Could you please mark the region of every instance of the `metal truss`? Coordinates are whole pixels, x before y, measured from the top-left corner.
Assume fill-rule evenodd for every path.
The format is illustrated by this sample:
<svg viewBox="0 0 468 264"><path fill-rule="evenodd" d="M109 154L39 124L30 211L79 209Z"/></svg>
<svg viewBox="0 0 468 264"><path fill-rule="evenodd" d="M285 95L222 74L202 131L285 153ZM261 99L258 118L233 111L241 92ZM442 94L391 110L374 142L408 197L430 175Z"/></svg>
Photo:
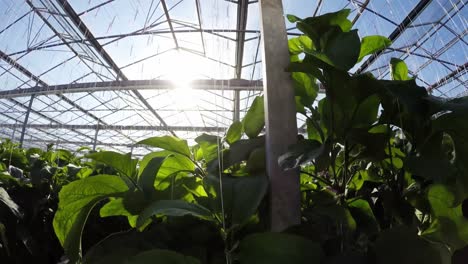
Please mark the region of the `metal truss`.
<svg viewBox="0 0 468 264"><path fill-rule="evenodd" d="M63 144L120 147L132 147L131 143L103 143L101 134L111 132L132 142L136 140L121 131L145 131L163 134L179 132L194 132L223 133L232 121L241 119L253 97L263 91L263 81L253 78L261 60L259 28L248 26L259 19L259 15L251 12L253 5L259 5L259 1L239 0L218 1L225 8L232 9L235 23L225 28L207 23L210 17L204 16L206 0L181 0L177 1L151 0L149 8L134 14L145 18L144 24L129 29L116 30L102 34L85 18L90 14L109 7L123 0L109 0L87 7L83 10L75 10L73 2L65 0L26 0L29 10L23 9L9 20L9 24L0 27L0 41L3 34L22 23L26 25L25 45L8 52L7 48L0 52L0 61L7 63L0 66L0 78L4 75L12 76L18 83L14 88L0 82L0 106L6 109L0 113L2 126L14 131L19 142L46 143L53 140L34 137L33 132L39 131ZM388 37L395 43L388 49L369 56L354 73L370 71L382 78L388 76L388 62L381 63L390 55L402 58L416 58L422 62L410 69L410 73L427 87L430 92L438 92L449 97L447 89L456 89L457 94L466 94L468 90L466 60L462 63L453 61L443 55L460 43L468 46L466 39L468 30L455 30L450 19L462 15L467 2L463 0L453 0L437 21L419 23L417 19L440 1L421 0L404 15L401 21L395 21L382 10L373 9L378 0L347 0L348 6L353 8L352 23L357 26L370 17L394 27ZM172 107L165 96L178 87L172 81L156 79L139 80L132 77L129 70L174 51L191 54L230 70L231 76L192 81L189 86L212 99L201 99L204 105L184 110ZM170 47L121 63L111 47L122 41L136 41L142 37L167 39ZM27 57L40 52L51 52L56 50L68 52L61 61L39 72L23 61ZM69 81L54 83L46 77L52 74L59 74L60 69L73 61L79 63L82 75ZM228 42L232 53L231 59L219 59L210 50L212 39ZM190 3L193 7L194 18L190 21L180 17L176 11L179 5ZM445 72L436 80L427 80L421 76L432 65L438 65ZM310 11L315 16L330 8L332 1L318 0ZM431 49L426 47L442 30L450 34L443 44ZM420 34L410 43L405 43L405 33L416 28ZM197 110L203 122L193 123L187 112ZM134 118L141 121L122 126L113 124L125 118L130 121ZM174 121L173 116L186 114L183 125ZM187 35L197 36L197 46L191 47ZM58 129L66 129L70 135L57 135ZM38 38L39 32L47 30L49 35ZM297 31L290 29L287 34L298 35ZM107 118L122 113L122 118ZM67 113L72 113L69 118L61 118ZM304 0L283 0L297 3ZM90 106L86 104L87 100L95 102Z"/></svg>
<svg viewBox="0 0 468 264"><path fill-rule="evenodd" d="M63 94L88 92L111 91L125 91L129 90L133 91L144 90L163 90L178 89L178 84L170 80L123 80L121 81L112 81L84 83L77 83L58 85L37 86L30 88L0 91L0 98L12 98L36 95ZM252 90L259 91L263 90L263 85L262 81L251 81L242 79L222 80L210 80L195 80L190 82L191 88L197 90L230 91L248 91Z"/></svg>
<svg viewBox="0 0 468 264"><path fill-rule="evenodd" d="M104 125L78 125L56 124L27 124L26 127L36 129L63 129L74 130L78 129L87 130L96 130L129 131L164 131L168 128L165 126L126 126ZM186 126L170 126L169 128L174 131L193 132L224 132L226 129L226 127L208 127ZM5 123L0 125L0 127L7 128L21 128L24 126L21 124L11 124Z"/></svg>

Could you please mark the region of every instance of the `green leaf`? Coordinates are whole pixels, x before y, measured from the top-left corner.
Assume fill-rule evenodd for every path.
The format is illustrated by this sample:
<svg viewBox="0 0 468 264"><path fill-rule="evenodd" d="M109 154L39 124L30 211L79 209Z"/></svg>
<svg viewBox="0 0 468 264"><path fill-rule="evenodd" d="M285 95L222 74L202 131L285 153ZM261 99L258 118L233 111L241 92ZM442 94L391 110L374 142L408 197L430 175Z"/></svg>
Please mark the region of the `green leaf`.
<svg viewBox="0 0 468 264"><path fill-rule="evenodd" d="M297 17L297 16L289 14L286 15L286 16L289 22L294 23L300 21L301 21L303 20Z"/></svg>
<svg viewBox="0 0 468 264"><path fill-rule="evenodd" d="M145 251L154 249L158 247L160 242L156 237L159 235L156 228L155 229L147 230L144 233L134 229L127 231L115 233L112 234L100 241L88 250L83 259L83 263L98 264L123 264L131 257Z"/></svg>
<svg viewBox="0 0 468 264"><path fill-rule="evenodd" d="M239 163L248 159L251 153L256 149L264 146L265 142L265 138L263 136L250 139L243 139L238 141L231 145L229 150L224 157L223 162L224 170L231 166Z"/></svg>
<svg viewBox="0 0 468 264"><path fill-rule="evenodd" d="M244 127L244 131L249 138L253 138L259 135L264 127L265 123L264 104L264 100L263 96L259 96L254 99L252 104L246 114L242 122Z"/></svg>
<svg viewBox="0 0 468 264"><path fill-rule="evenodd" d="M145 195L150 196L156 190L154 189L155 181L156 177L162 165L165 161L167 157L154 157L154 158L150 160L144 168L141 174L138 179L138 184L145 194Z"/></svg>
<svg viewBox="0 0 468 264"><path fill-rule="evenodd" d="M393 81L394 80L400 80L402 81L411 79L408 76L408 69L406 63L402 60L396 58L392 58L390 62L391 66L391 72Z"/></svg>
<svg viewBox="0 0 468 264"><path fill-rule="evenodd" d="M355 65L358 60L361 47L360 39L358 35L357 30L353 30L348 32L340 32L335 35L330 39L328 40L327 44L324 48L324 52L337 68L341 69L346 71L350 69Z"/></svg>
<svg viewBox="0 0 468 264"><path fill-rule="evenodd" d="M453 251L465 247L468 243L468 220L463 215L461 203L452 190L443 185L435 184L430 187L428 194L428 199L432 208L432 212L436 218L436 220L429 229L424 232L424 236L430 239L445 243L449 245Z"/></svg>
<svg viewBox="0 0 468 264"><path fill-rule="evenodd" d="M151 250L143 252L137 255L132 257L125 262L125 264L152 264L156 263L161 264L202 264L199 260L189 256L185 256L173 251L168 250L156 249Z"/></svg>
<svg viewBox="0 0 468 264"><path fill-rule="evenodd" d="M383 232L376 241L375 248L376 264L393 264L397 263L402 264L414 264L418 263L425 264L442 264L440 263L449 264L448 262L443 263L443 257L440 250L437 249L436 246L423 239L416 234L417 230L406 227L397 227Z"/></svg>
<svg viewBox="0 0 468 264"><path fill-rule="evenodd" d="M347 203L352 216L355 220L359 229L362 229L369 234L376 234L379 230L379 226L371 207L367 201L362 199L358 199Z"/></svg>
<svg viewBox="0 0 468 264"><path fill-rule="evenodd" d="M317 158L322 153L324 149L324 145L318 141L314 140L302 140L297 143L289 147L287 152L279 157L278 161L280 166L284 169L291 169L299 166L305 163L313 160Z"/></svg>
<svg viewBox="0 0 468 264"><path fill-rule="evenodd" d="M105 164L115 169L121 173L133 179L136 175L136 170L137 160L131 158L131 153L125 154L121 154L116 152L108 151L99 152L93 153L86 155L86 157Z"/></svg>
<svg viewBox="0 0 468 264"><path fill-rule="evenodd" d="M169 151L159 151L150 153L143 157L143 158L140 162L140 174L142 173L149 163L149 162L155 158L166 158L157 172L156 180L153 185L159 190L163 190L166 186L160 184L170 176L174 176L178 173L184 173L193 172L195 168L195 165L189 157Z"/></svg>
<svg viewBox="0 0 468 264"><path fill-rule="evenodd" d="M308 37L304 35L298 37L292 38L288 40L288 43L290 54L295 55L300 54L304 52L309 52L313 50L314 46L311 39Z"/></svg>
<svg viewBox="0 0 468 264"><path fill-rule="evenodd" d="M119 216L125 216L128 218L129 224L132 228L135 228L136 226L137 215L132 214L131 212L126 209L126 204L125 206L124 198L115 198L113 199L112 199L100 209L100 216L102 217Z"/></svg>
<svg viewBox="0 0 468 264"><path fill-rule="evenodd" d="M99 175L75 181L63 187L59 194L59 207L55 215L53 222L53 226L56 234L71 262L74 263L81 259L81 235L88 216L93 207L101 200L111 197L120 197L124 195L128 188L124 181L117 176L109 175Z"/></svg>
<svg viewBox="0 0 468 264"><path fill-rule="evenodd" d="M213 135L203 134L202 135L196 138L195 140L199 145L206 163L207 163L218 158L218 151L219 153L222 149L221 144L221 139L218 137Z"/></svg>
<svg viewBox="0 0 468 264"><path fill-rule="evenodd" d="M154 137L143 140L137 143L137 144L141 144L150 146L158 148L176 153L181 154L190 158L191 154L186 140L183 140L176 137L170 136L162 136L160 137Z"/></svg>
<svg viewBox="0 0 468 264"><path fill-rule="evenodd" d="M226 136L225 138L227 143L231 145L235 142L241 139L243 128L242 122L238 121L234 121L229 128L226 134Z"/></svg>
<svg viewBox="0 0 468 264"><path fill-rule="evenodd" d="M383 36L375 35L371 36L367 36L362 39L361 44L360 54L359 55L358 62L362 60L365 56L375 53L384 49L390 46L392 43L389 39Z"/></svg>
<svg viewBox="0 0 468 264"><path fill-rule="evenodd" d="M299 72L293 72L292 75L295 93L295 95L300 97L300 100L303 105L309 108L311 108L317 96L319 88L315 81L317 81L311 75Z"/></svg>
<svg viewBox="0 0 468 264"><path fill-rule="evenodd" d="M353 117L353 127L368 127L376 121L377 121L379 107L380 101L379 97L376 95L371 95L358 105L354 116Z"/></svg>
<svg viewBox="0 0 468 264"><path fill-rule="evenodd" d="M94 170L88 167L84 167L80 169L76 175L77 178L82 179L87 177L91 175L94 171Z"/></svg>
<svg viewBox="0 0 468 264"><path fill-rule="evenodd" d="M240 177L236 177L222 176L222 192L220 190L220 181L218 177L214 177L210 175L204 179L206 183L213 192L210 192L214 199L210 200L209 203L211 209L219 214L221 213L221 194L222 194L225 214L230 215L234 224L243 224L255 213L266 193L268 186L268 178L264 175L256 175Z"/></svg>
<svg viewBox="0 0 468 264"><path fill-rule="evenodd" d="M286 69L286 71L296 73L300 73L309 74L316 78L322 82L324 82L324 78L322 73L319 69L318 66L312 63L302 62L291 62ZM299 84L305 81L298 79L300 80L296 80ZM301 78L303 77L301 76L297 76Z"/></svg>
<svg viewBox="0 0 468 264"><path fill-rule="evenodd" d="M160 200L152 203L144 209L138 218L137 222L137 226L143 225L146 221L146 220L155 215L175 216L179 216L190 215L206 220L213 220L212 214L209 210L202 206L194 203L190 203L185 201L179 200Z"/></svg>
<svg viewBox="0 0 468 264"><path fill-rule="evenodd" d="M254 150L250 153L246 166L246 168L249 173L253 173L261 171L264 171L266 166L266 156L265 149L266 148L262 147Z"/></svg>
<svg viewBox="0 0 468 264"><path fill-rule="evenodd" d="M21 218L22 218L23 215L19 207L11 198L7 192L4 188L0 187L0 202L4 204L16 217Z"/></svg>
<svg viewBox="0 0 468 264"><path fill-rule="evenodd" d="M282 264L286 263L303 264L316 264L320 263L324 255L319 244L304 238L295 235L278 233L261 233L248 236L241 241L239 259L241 264Z"/></svg>
<svg viewBox="0 0 468 264"><path fill-rule="evenodd" d="M357 190L357 191L361 189L365 181L376 182L383 182L383 179L376 177L373 173L368 170L360 170L355 173L348 187L351 189Z"/></svg>
<svg viewBox="0 0 468 264"><path fill-rule="evenodd" d="M333 223L337 227L342 227L348 229L349 231L353 231L357 228L356 222L351 213L349 209L344 207L336 204L327 204L325 205L318 205L311 209L310 210L311 213L316 216L320 216L325 217L327 223Z"/></svg>

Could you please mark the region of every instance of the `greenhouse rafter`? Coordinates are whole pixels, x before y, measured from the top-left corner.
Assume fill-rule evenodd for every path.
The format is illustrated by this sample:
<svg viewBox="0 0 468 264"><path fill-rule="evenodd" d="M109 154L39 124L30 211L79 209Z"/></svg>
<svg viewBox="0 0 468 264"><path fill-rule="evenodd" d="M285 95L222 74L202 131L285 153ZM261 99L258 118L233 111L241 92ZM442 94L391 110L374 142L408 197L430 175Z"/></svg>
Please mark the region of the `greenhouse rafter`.
<svg viewBox="0 0 468 264"><path fill-rule="evenodd" d="M0 98L12 98L33 95L42 95L62 93L71 93L94 92L107 91L130 90L164 90L175 89L177 88L177 84L170 80L124 80L122 81L115 81L83 83L77 83L57 85L39 86L30 88L2 91L0 89ZM262 81L251 81L243 79L234 79L230 80L196 80L190 81L190 85L194 89L220 91L239 91L243 90L248 91L250 90L259 91L263 90L263 85Z"/></svg>
<svg viewBox="0 0 468 264"><path fill-rule="evenodd" d="M242 120L254 97L263 91L263 73L259 13L259 1L192 0L127 2L122 0L87 2L71 0L32 0L24 1L0 0L7 11L3 16L4 25L0 25L0 50L48 85L40 84L16 68L0 63L0 106L2 113L0 122L23 124L29 111L28 123L35 124L91 125L146 126L164 126L157 114L168 126L227 127L235 120ZM465 70L467 39L466 16L467 10L464 0L410 1L341 0L333 1L298 1L283 0L286 14L296 14L300 17L317 16L343 8L351 8L350 21L365 35L382 35L391 37L393 44L386 50L363 59L363 63L350 71L356 73L360 66L380 78L390 78L388 63L392 56L407 61L409 72L421 86L428 88L433 94L448 97L462 96L468 90ZM95 138L95 131L68 131L72 134L63 137L80 137L86 142ZM117 129L113 135L125 138L126 145L144 136L135 134L125 136ZM289 38L302 34L293 24L286 22ZM36 130L26 127L24 135L27 140ZM97 141L109 140L102 130L97 136ZM305 120L298 116L298 127L305 127ZM168 132L159 130L148 134L160 135ZM35 98L29 108L30 97L34 94ZM54 129L50 128L47 135L54 135ZM198 133L190 133L189 138L195 138ZM188 71L190 78L182 78ZM180 88L190 86L190 90Z"/></svg>
<svg viewBox="0 0 468 264"><path fill-rule="evenodd" d="M96 41L94 36L85 24L79 17L74 10L69 4L67 0L58 0L68 17L72 20L75 25L79 29L86 39L90 42L92 47L97 51L99 55L103 57L104 61L112 68L120 79L124 80L128 80L128 79L107 52L103 48L98 41ZM148 109L160 122L163 126L168 127L167 123L163 119L156 111L141 94L139 91L132 91L135 95ZM170 132L175 136L174 132L170 130L167 130ZM164 1L162 1L163 6L165 6ZM176 39L174 39L176 42L177 43Z"/></svg>
<svg viewBox="0 0 468 264"><path fill-rule="evenodd" d="M395 41L405 30L424 10L433 0L420 0L418 4L413 8L405 18L395 29L388 37L391 41ZM357 74L364 72L384 51L377 52L367 59L360 67L356 72Z"/></svg>

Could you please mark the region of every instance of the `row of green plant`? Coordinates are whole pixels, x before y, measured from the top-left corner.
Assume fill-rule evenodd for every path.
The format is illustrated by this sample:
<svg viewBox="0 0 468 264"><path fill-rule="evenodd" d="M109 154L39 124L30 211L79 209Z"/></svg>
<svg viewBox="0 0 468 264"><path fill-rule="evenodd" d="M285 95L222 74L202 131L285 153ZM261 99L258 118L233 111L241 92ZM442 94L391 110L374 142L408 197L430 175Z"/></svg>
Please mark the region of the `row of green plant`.
<svg viewBox="0 0 468 264"><path fill-rule="evenodd" d="M63 260L72 263L294 263L452 263L456 263L468 244L467 200L468 186L468 97L445 100L430 95L411 78L403 60L391 59L390 66L392 80L378 80L369 73L349 74L350 70L368 55L386 48L392 43L382 36L360 37L348 19L349 10L303 19L287 16L304 35L289 40L291 63L287 70L291 72L296 96L297 113L306 117L306 135L278 160L282 168L300 170L302 223L280 233L268 233L268 179L265 170L265 141L261 133L264 127L263 97L257 97L242 121L233 123L223 137L204 134L195 139L197 145L189 146L185 140L169 136L150 138L137 143L157 149L138 160L127 154L105 151L94 152L84 148L73 153L65 150L22 149L6 140L0 146L0 258L8 263L56 263ZM319 86L325 90L325 97L317 102Z"/></svg>

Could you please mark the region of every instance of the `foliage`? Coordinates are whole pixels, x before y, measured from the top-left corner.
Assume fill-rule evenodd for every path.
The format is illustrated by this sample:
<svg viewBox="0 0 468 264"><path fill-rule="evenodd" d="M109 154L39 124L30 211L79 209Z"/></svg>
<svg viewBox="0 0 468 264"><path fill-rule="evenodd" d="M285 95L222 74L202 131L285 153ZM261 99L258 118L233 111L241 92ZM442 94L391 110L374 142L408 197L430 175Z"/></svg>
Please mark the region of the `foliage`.
<svg viewBox="0 0 468 264"><path fill-rule="evenodd" d="M402 60L394 58L390 61L390 70L393 80L378 80L369 73L350 75L349 70L366 56L388 47L391 43L388 39L378 36L365 37L360 40L356 30L351 30L350 23L346 18L349 9L315 18L300 19L294 16L287 17L305 34L289 41L291 60L288 70L292 72L293 80L298 73L308 77L308 81L295 82L295 91L298 112L306 117L307 139L301 140L279 159L280 165L286 169L300 168L301 172L303 223L292 230L321 244L329 261L333 263L349 263L353 258L358 263L451 263L451 255L468 245L468 220L462 211L462 204L468 197L467 143L466 124L468 97L446 100L432 96L408 76L408 68ZM319 86L325 90L325 97L315 104L315 97ZM316 89L306 94L306 89Z"/></svg>
<svg viewBox="0 0 468 264"><path fill-rule="evenodd" d="M92 151L82 148L74 152L54 148L25 150L7 140L0 143L0 260L10 263L153 263L238 263L242 264L259 263L451 263L452 256L466 250L468 242L468 138L467 134L468 98L445 100L430 95L409 76L407 65L396 57L390 61L389 69L393 80L378 80L369 73L357 74L348 73L364 58L389 46L391 41L382 36L368 36L361 39L348 19L349 9L317 17L302 19L291 15L287 17L305 34L289 40L291 62L289 68L294 85L297 112L306 118L306 136L281 156L278 162L284 169L298 169L300 173L302 205L302 223L281 233L269 233L266 218L268 181L265 170L265 139L261 134L265 126L263 97L256 97L243 120L232 123L224 137L203 134L196 138L194 147L185 140L170 136L153 137L137 142L153 150L141 159L134 159L130 153L125 154L108 151ZM325 90L325 97L316 103L320 86Z"/></svg>

